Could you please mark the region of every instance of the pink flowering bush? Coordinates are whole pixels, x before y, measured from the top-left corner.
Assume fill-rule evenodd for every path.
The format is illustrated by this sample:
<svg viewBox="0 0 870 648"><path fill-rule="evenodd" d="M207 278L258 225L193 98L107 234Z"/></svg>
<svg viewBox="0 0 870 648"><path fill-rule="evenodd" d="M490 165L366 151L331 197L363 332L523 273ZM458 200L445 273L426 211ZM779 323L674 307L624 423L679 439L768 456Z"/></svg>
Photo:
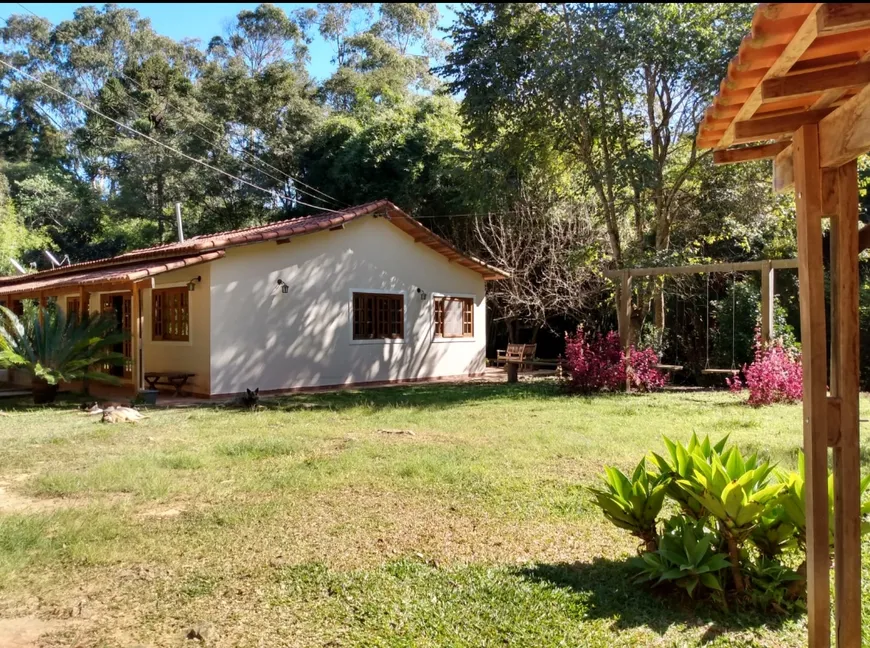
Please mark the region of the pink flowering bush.
<svg viewBox="0 0 870 648"><path fill-rule="evenodd" d="M802 368L800 355L796 350L785 347L781 340L775 340L766 346L761 344L760 339L756 336L754 361L743 368L744 382L737 377L728 381L731 392L739 392L744 387L749 390L748 404L754 406L769 405L775 403L787 403L802 401Z"/></svg>
<svg viewBox="0 0 870 648"><path fill-rule="evenodd" d="M583 393L624 390L626 383L626 376L630 377L633 388L646 391L662 387L666 381L666 375L654 367L659 363L659 357L652 348L641 349L631 348L629 354L629 361L627 367L618 334L612 330L603 336L599 333L590 336L581 326L573 335L566 335L566 349L565 356L568 373L568 386L570 390Z"/></svg>
<svg viewBox="0 0 870 648"><path fill-rule="evenodd" d="M660 356L650 347L639 349L632 346L629 353L629 363L628 372L632 382L632 387L644 391L649 391L662 388L666 384L668 376L656 367L660 362Z"/></svg>

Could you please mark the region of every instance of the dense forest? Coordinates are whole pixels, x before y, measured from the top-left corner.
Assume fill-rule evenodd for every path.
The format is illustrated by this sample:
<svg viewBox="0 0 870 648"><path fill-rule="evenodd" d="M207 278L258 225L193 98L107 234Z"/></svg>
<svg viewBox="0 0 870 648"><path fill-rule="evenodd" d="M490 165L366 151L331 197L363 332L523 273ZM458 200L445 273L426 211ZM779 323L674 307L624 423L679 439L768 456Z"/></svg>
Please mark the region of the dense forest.
<svg viewBox="0 0 870 648"><path fill-rule="evenodd" d="M601 273L606 268L790 257L795 251L792 197L772 193L770 163L713 167L711 153L695 148L696 126L750 22L752 4L465 4L458 12L446 39L439 38L436 3L325 3L288 13L268 3L239 13L223 33L206 42L171 40L155 32L137 11L112 5L80 7L71 20L55 25L29 12L9 16L1 30L4 100L0 125L0 274L13 272L10 258L39 269L47 266L41 250L49 249L76 262L175 239L174 205L181 202L187 235L224 230L387 198L460 247L512 272L511 280L491 285L492 338L557 340L580 321L596 327L614 327L613 288ZM706 362L707 324L712 327L712 352L720 362L749 359L756 306L758 277L701 276L636 284L635 336L696 367ZM335 72L320 83L310 75L308 45L316 34L333 46ZM796 323L795 277L781 272L779 321L784 331Z"/></svg>

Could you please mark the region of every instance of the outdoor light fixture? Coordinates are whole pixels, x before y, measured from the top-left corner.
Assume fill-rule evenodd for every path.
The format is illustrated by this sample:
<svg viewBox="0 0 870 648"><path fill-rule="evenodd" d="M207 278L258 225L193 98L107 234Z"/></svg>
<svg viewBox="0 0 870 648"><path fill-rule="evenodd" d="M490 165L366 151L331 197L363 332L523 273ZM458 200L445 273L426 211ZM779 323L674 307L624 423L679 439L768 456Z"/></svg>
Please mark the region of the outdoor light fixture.
<svg viewBox="0 0 870 648"><path fill-rule="evenodd" d="M427 299L428 295L425 291L418 287L416 291L420 296L421 300L424 301Z"/></svg>
<svg viewBox="0 0 870 648"><path fill-rule="evenodd" d="M192 292L196 289L195 288L196 284L201 282L201 276L196 276L189 281L187 285L189 291Z"/></svg>
<svg viewBox="0 0 870 648"><path fill-rule="evenodd" d="M281 286L282 293L287 294L289 291L289 285L281 279L277 279L277 285Z"/></svg>

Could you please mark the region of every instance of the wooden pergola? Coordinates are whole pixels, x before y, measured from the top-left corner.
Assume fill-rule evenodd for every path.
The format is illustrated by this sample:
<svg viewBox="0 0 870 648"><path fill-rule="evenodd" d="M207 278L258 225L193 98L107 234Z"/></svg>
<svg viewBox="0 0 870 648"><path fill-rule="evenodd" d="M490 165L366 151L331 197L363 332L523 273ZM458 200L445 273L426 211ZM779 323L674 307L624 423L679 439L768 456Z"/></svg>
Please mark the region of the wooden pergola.
<svg viewBox="0 0 870 648"><path fill-rule="evenodd" d="M633 277L661 277L692 274L727 273L754 271L761 274L760 333L762 342L767 343L773 338L775 290L774 272L779 269L798 269L798 259L767 260L675 266L666 266L608 270L603 273L605 277L619 282L620 287L617 304L620 342L623 348L627 351L631 345L630 323L633 307L631 285Z"/></svg>
<svg viewBox="0 0 870 648"><path fill-rule="evenodd" d="M746 37L699 129L698 146L714 150L714 162L723 164L774 158L774 187L779 192L794 187L796 205L804 386L803 421L806 479L809 645L814 648L827 647L831 644L829 526L827 478L828 448L833 448L835 541L835 642L841 648L859 647L861 643L861 610L860 479L858 393L859 388L858 253L870 232L859 229L856 158L870 150L870 4L850 3L759 4L753 18L751 35ZM822 218L830 220L831 348L828 357L822 239ZM827 374L830 359L830 392Z"/></svg>

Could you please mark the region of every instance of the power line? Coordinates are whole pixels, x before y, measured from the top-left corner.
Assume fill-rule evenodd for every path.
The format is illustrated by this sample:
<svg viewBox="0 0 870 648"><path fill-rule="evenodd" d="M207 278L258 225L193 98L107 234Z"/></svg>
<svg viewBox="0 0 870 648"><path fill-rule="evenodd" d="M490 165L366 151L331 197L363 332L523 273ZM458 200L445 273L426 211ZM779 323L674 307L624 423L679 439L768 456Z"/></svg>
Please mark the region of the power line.
<svg viewBox="0 0 870 648"><path fill-rule="evenodd" d="M312 191L307 191L295 186L296 190L315 199L323 201L321 197L310 192L315 192L328 199L340 206L347 206L346 204L318 189L306 183L263 160L253 153L237 146L227 141L229 148L243 155L247 155L261 164L286 177L294 183ZM166 103L186 118L205 129L220 140L224 135L195 118L189 115L166 98ZM282 184L284 181L240 159L241 163L254 170L265 175ZM122 70L117 70L119 75L133 84L141 91L145 90L143 86L125 74ZM15 3L20 7L34 16L43 20L47 20L21 3ZM190 134L210 146L216 146L218 142L209 142L192 131ZM128 97L144 106L144 104L124 90Z"/></svg>
<svg viewBox="0 0 870 648"><path fill-rule="evenodd" d="M316 209L333 213L340 213L339 211L321 206L313 205L282 193L264 188L187 154L152 137L136 130L109 116L63 91L0 59L0 64L45 87L61 95L90 111L126 130L131 132L190 161L201 165L239 182L271 195L280 197L291 202Z"/></svg>
<svg viewBox="0 0 870 648"><path fill-rule="evenodd" d="M465 213L434 215L424 215L416 216L417 219L441 219L458 218L481 217L494 216L515 215L522 212L516 211L499 211L487 212Z"/></svg>

